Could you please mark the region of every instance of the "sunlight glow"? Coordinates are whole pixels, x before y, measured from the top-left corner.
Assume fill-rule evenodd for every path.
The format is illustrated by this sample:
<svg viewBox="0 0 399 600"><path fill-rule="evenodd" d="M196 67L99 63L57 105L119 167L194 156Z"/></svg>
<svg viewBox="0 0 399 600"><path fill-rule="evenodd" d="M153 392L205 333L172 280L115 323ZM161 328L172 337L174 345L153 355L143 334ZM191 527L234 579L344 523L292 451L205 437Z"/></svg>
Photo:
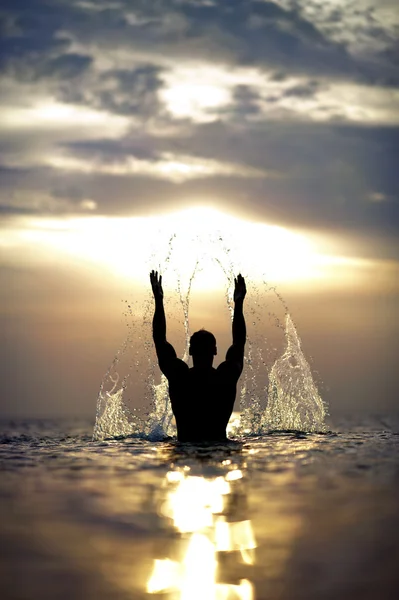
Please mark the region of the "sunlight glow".
<svg viewBox="0 0 399 600"><path fill-rule="evenodd" d="M212 110L227 104L230 100L231 95L228 89L219 85L207 83L179 82L171 85L161 92L161 96L167 107L173 116L180 118L191 118L197 121L204 122L215 119Z"/></svg>
<svg viewBox="0 0 399 600"><path fill-rule="evenodd" d="M217 564L214 545L206 535L199 533L193 533L190 540L185 556L182 563L184 570L184 574L181 586L181 600L202 600L205 598L212 598L215 584L215 577Z"/></svg>
<svg viewBox="0 0 399 600"><path fill-rule="evenodd" d="M180 578L180 566L177 562L167 559L163 559L161 560L157 559L154 564L153 571L150 579L147 584L147 591L150 593L156 593L158 592L176 588L179 586Z"/></svg>
<svg viewBox="0 0 399 600"><path fill-rule="evenodd" d="M90 130L96 130L98 136L118 137L124 133L128 127L129 121L126 117L92 109L84 106L69 104L62 104L51 99L47 99L28 108L24 107L5 107L0 110L0 119L4 127L8 129L54 129L58 130L79 127L85 131Z"/></svg>
<svg viewBox="0 0 399 600"><path fill-rule="evenodd" d="M164 284L175 286L177 277L184 281L189 279L197 265L194 286L198 290L225 289L227 276L240 271L254 281L283 282L291 283L324 279L342 279L346 272L353 279L353 275L362 263L356 260L322 253L314 240L301 233L286 228L243 220L206 207L198 207L175 213L149 217L113 218L88 216L63 219L28 218L23 222L25 226L7 233L12 243L30 247L35 254L46 256L55 252L80 262L81 266L93 264L104 266L111 273L134 280L144 287L148 282L148 270L154 268L165 273Z"/></svg>
<svg viewBox="0 0 399 600"><path fill-rule="evenodd" d="M237 550L241 552L244 562L248 564L253 564L253 557L247 552L256 548L256 545L250 521L232 522L226 522L225 517L221 516L217 520L215 526L215 543L218 551L232 551Z"/></svg>
<svg viewBox="0 0 399 600"><path fill-rule="evenodd" d="M236 470L231 471L227 474L226 479L228 481L232 481L240 479L243 475L241 470L236 469Z"/></svg>
<svg viewBox="0 0 399 600"><path fill-rule="evenodd" d="M256 545L250 521L228 522L222 514L225 510L225 497L233 491L227 480L234 482L242 478L242 472L237 469L228 472L225 477L220 476L213 479L208 479L198 476L187 476L183 471L171 471L167 473L166 480L169 490L161 508L161 514L172 519L174 527L182 534L189 538L180 562L167 558L154 560L153 569L147 584L147 592L152 593L179 592L178 596L172 596L183 600L253 600L253 586L248 579L241 579L238 584L215 582L218 563L218 553L240 551L242 565L254 564L253 550Z"/></svg>
<svg viewBox="0 0 399 600"><path fill-rule="evenodd" d="M234 174L235 177L265 177L267 173L258 169L213 160L169 153L160 154L159 160L149 160L141 159L131 156L116 161L106 162L104 160L76 157L63 153L53 153L43 158L43 163L55 169L74 172L91 173L104 173L116 176L124 176L130 174L140 174L170 180L176 183L180 183L193 178L197 179L214 175L228 176Z"/></svg>
<svg viewBox="0 0 399 600"><path fill-rule="evenodd" d="M295 89L305 89L309 84L309 77L302 75L289 76L282 79L275 78L273 70L267 71L257 68L230 67L205 63L192 62L191 66L183 65L175 66L163 76L165 85L159 96L174 117L188 119L197 122L210 122L224 118L237 108L237 99L234 95L237 86L246 86L255 92L257 111L245 116L248 121L264 123L267 118L279 121L292 117L319 122L326 122L340 118L350 122L389 124L393 125L399 123L399 113L397 109L399 91L381 86L374 86L358 83L329 80L307 95L295 93ZM256 17L249 21L256 30ZM370 38L366 44L372 43Z"/></svg>
<svg viewBox="0 0 399 600"><path fill-rule="evenodd" d="M162 509L163 514L172 518L175 526L180 532L190 532L197 531L212 525L214 513L222 512L223 508L223 495L228 494L230 490L229 484L222 478L217 478L211 481L205 479L201 477L188 477L180 480L179 484L178 493L169 496Z"/></svg>

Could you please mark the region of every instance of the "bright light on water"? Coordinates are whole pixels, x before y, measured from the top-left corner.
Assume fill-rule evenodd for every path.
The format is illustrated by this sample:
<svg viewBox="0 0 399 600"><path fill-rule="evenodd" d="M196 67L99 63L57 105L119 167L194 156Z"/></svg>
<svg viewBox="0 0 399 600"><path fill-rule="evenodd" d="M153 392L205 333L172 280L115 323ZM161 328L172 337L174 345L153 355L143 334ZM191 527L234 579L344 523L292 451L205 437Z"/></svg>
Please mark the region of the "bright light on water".
<svg viewBox="0 0 399 600"><path fill-rule="evenodd" d="M237 482L243 475L239 469L233 469L225 475L210 479L203 477L186 475L180 471L169 471L166 476L166 483L169 487L166 498L161 507L162 516L171 519L175 528L179 533L189 537L184 552L179 561L168 558L156 559L147 586L147 592L152 593L179 592L179 600L252 600L253 596L253 586L249 580L241 579L238 585L218 582L216 577L219 552L240 552L242 564L251 565L254 560L253 550L257 547L250 520L229 522L222 513L226 511L226 498L231 492L229 481Z"/></svg>
<svg viewBox="0 0 399 600"><path fill-rule="evenodd" d="M179 480L177 490L170 494L162 509L163 514L172 518L175 526L180 532L194 532L212 526L213 518L213 514L222 512L223 508L223 495L230 493L230 485L221 477L211 481L206 480L201 477L186 477Z"/></svg>

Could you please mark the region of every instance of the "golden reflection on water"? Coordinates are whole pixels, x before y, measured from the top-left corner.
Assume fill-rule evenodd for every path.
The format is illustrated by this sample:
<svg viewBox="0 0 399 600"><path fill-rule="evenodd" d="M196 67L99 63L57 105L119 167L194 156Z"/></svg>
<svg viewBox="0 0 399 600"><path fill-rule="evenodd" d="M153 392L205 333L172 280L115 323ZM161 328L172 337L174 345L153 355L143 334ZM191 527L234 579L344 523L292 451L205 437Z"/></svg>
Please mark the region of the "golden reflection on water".
<svg viewBox="0 0 399 600"><path fill-rule="evenodd" d="M177 560L167 557L155 560L147 586L148 593L168 593L181 600L254 600L254 588L249 578L243 577L237 580L235 576L223 574L222 563L223 555L229 554L237 564L240 573L254 563L254 551L256 544L250 520L234 520L242 511L239 500L240 492L236 487L242 484L243 472L238 469L231 469L225 476L207 477L190 475L187 469L168 471L165 480L166 495L160 506L160 513L165 519L170 519L173 526L181 535L184 544Z"/></svg>

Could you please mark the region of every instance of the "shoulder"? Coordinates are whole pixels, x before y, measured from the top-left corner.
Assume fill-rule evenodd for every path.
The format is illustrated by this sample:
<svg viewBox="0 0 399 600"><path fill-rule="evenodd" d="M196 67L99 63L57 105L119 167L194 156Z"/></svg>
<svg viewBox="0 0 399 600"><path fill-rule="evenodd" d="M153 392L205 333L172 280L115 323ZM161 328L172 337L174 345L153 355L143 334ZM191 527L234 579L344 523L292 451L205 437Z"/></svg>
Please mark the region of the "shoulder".
<svg viewBox="0 0 399 600"><path fill-rule="evenodd" d="M172 361L171 361L173 365L176 369L181 370L188 372L190 370L188 364L181 359L177 358L176 358Z"/></svg>
<svg viewBox="0 0 399 600"><path fill-rule="evenodd" d="M216 370L218 376L236 381L237 381L241 374L243 367L241 362L239 361L228 359L230 360L226 360L219 365Z"/></svg>
<svg viewBox="0 0 399 600"><path fill-rule="evenodd" d="M161 342L156 345L156 350L159 364L160 368L163 373L168 379L176 373L181 373L185 370L188 370L188 366L185 362L178 358L174 349L172 345L166 341Z"/></svg>
<svg viewBox="0 0 399 600"><path fill-rule="evenodd" d="M172 379L176 377L180 377L185 374L189 372L189 368L187 364L182 360L177 358L173 358L166 362L168 363L162 365L162 370L165 375L168 379Z"/></svg>
<svg viewBox="0 0 399 600"><path fill-rule="evenodd" d="M226 354L226 362L234 362L243 365L244 357L244 345L238 344L232 344L229 348Z"/></svg>

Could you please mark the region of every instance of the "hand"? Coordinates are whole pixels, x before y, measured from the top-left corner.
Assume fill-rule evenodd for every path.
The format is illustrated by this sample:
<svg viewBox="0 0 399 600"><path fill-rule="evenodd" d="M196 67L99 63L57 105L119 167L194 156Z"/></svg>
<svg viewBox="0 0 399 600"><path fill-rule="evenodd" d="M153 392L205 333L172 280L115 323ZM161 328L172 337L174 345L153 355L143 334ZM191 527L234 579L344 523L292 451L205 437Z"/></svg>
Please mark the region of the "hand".
<svg viewBox="0 0 399 600"><path fill-rule="evenodd" d="M162 275L158 276L158 272L153 270L152 270L150 274L150 280L152 288L153 293L155 300L163 300L162 278Z"/></svg>
<svg viewBox="0 0 399 600"><path fill-rule="evenodd" d="M234 302L241 301L243 301L246 295L246 286L245 281L241 274L238 274L237 278L234 279L235 286L233 299L234 297Z"/></svg>

